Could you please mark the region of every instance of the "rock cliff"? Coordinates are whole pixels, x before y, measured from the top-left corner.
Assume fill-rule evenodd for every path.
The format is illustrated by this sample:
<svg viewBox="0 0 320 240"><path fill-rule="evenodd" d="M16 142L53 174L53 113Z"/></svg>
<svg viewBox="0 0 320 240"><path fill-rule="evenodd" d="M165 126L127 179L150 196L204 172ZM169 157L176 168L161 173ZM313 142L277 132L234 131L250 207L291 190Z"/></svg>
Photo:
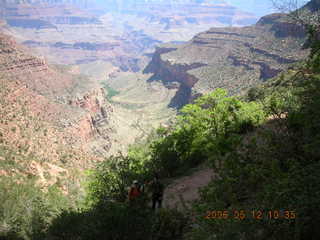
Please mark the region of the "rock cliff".
<svg viewBox="0 0 320 240"><path fill-rule="evenodd" d="M228 89L231 94L238 94L261 81L265 81L275 76L285 68L306 56L307 50L301 49L305 39L305 34L304 29L290 22L284 14L272 14L262 18L253 26L238 28L213 28L197 35L190 41L186 44L174 45L164 45L156 50L150 63L144 70L145 73L154 73L148 81L160 80L167 85L171 82L178 83L179 89L176 96L170 105L176 107L180 107L191 100L195 97L213 90L218 87Z"/></svg>

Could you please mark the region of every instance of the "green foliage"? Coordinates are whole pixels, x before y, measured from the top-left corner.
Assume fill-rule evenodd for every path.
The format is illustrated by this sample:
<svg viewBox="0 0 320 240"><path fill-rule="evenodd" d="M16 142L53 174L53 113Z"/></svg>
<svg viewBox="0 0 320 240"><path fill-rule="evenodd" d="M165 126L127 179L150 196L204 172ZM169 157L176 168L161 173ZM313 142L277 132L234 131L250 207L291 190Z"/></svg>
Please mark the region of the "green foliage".
<svg viewBox="0 0 320 240"><path fill-rule="evenodd" d="M194 104L186 105L181 111L176 123L167 128L161 127L149 137L146 142L131 146L127 156L113 156L98 165L96 169L88 171L87 194L86 201L83 208L68 210L69 202L53 187L46 193L35 187L32 180L23 183L4 177L0 180L0 238L13 239L69 239L160 240L183 239L197 240L202 239L253 239L287 240L319 239L320 231L318 227L320 204L320 152L319 148L320 140L320 100L319 51L312 51L310 58L300 69L282 75L263 88L254 88L249 91L246 102L236 97L229 97L225 90L219 89L196 100ZM156 212L151 211L147 203L148 193L142 200L132 204L127 204L127 189L135 178L141 182L148 180L156 173L163 177L174 177L203 162L207 162L216 171L216 176L209 185L202 189L201 198L193 207L193 222L191 226L189 215L176 210L162 209ZM204 219L206 211L226 211L230 214L228 219ZM267 214L269 210L278 212L291 211L296 218L286 219L269 218ZM251 210L261 210L265 216L261 219L253 219ZM236 219L232 214L241 209L246 216L243 220ZM318 42L313 42L314 50L318 47ZM111 92L111 97L118 93ZM61 161L66 161L66 155ZM190 230L185 235L188 226Z"/></svg>
<svg viewBox="0 0 320 240"><path fill-rule="evenodd" d="M67 201L57 189L53 187L49 188L47 193L42 192L35 184L33 180L21 182L21 179L14 179L7 177L0 177L0 238L4 237L7 239L43 239L45 231L49 225L51 220L60 212L62 207L68 207Z"/></svg>
<svg viewBox="0 0 320 240"><path fill-rule="evenodd" d="M110 87L108 84L104 83L103 84L104 88L107 92L107 99L110 100L111 100L111 98L119 94L120 92Z"/></svg>
<svg viewBox="0 0 320 240"><path fill-rule="evenodd" d="M250 88L247 94L248 101L256 101L262 99L264 97L264 93L262 89L258 87L254 87Z"/></svg>
<svg viewBox="0 0 320 240"><path fill-rule="evenodd" d="M49 231L49 236L54 238L63 240L76 239L80 240L95 239L122 240L139 240L143 239L150 240L163 240L180 239L184 231L187 224L187 220L180 212L173 210L162 210L154 214L149 208L132 207L124 203L111 202L107 204L99 204L88 210L80 212L64 212L54 221Z"/></svg>
<svg viewBox="0 0 320 240"><path fill-rule="evenodd" d="M170 210L162 209L154 213L148 203L152 201L148 197L148 190L136 203L129 203L127 200L128 188L134 179L144 182L146 180L150 180L153 176L152 168L150 167L151 159L148 155L150 150L138 144L131 147L127 157L121 154L109 158L97 165L96 169L92 170L88 172L88 181L85 187L87 194L84 206L78 210L64 211L53 221L46 235L55 239L113 239L117 240L132 239L160 240L179 239L181 238L189 220L181 213L176 210Z"/></svg>
<svg viewBox="0 0 320 240"><path fill-rule="evenodd" d="M315 56L318 55L317 57L319 57L316 59L319 59L320 43L319 35L320 31L319 28L319 24L318 22L318 26L314 25L311 25L307 26L308 34L308 43L310 50L311 48L310 58L316 61ZM319 62L315 62L315 64L319 64Z"/></svg>
<svg viewBox="0 0 320 240"><path fill-rule="evenodd" d="M226 154L234 143L240 140L240 135L252 130L258 125L264 121L265 115L261 104L253 102L248 103L240 101L237 97L227 97L227 91L218 88L215 92L204 96L196 100L195 104L186 105L182 110L177 123L171 131L159 130L159 138L154 141L151 146L152 162L156 169L165 175L170 176L174 176L180 171L182 172L201 163L210 158Z"/></svg>
<svg viewBox="0 0 320 240"><path fill-rule="evenodd" d="M320 73L320 35L319 24L318 22L318 26L312 26L312 25L308 27L309 37L309 39L308 39L311 50L310 57L308 63L310 69L315 73Z"/></svg>
<svg viewBox="0 0 320 240"><path fill-rule="evenodd" d="M117 156L113 156L108 159L97 166L97 169L89 172L89 179L87 187L87 201L86 206L92 206L98 204L98 203L112 200L120 202L126 201L127 197L128 188L132 183L135 179L143 182L149 174L147 169L144 163L141 159L128 156L127 157L121 155ZM137 156L133 151L131 149L131 155Z"/></svg>
<svg viewBox="0 0 320 240"><path fill-rule="evenodd" d="M320 100L319 90L320 78L318 72L313 69L314 55L305 67L300 69L296 74L290 76L291 80L284 76L281 81L292 82L291 87L286 89L280 86L284 83L277 83L277 87L270 91L259 101L263 104L265 113L272 117L269 121L257 128L253 133L245 135L242 140L230 145L227 154L211 158L213 165L219 164L218 175L209 185L202 190L201 200L193 207L198 214L197 224L188 235L188 239L264 239L267 235L267 239L316 239L320 238L320 233L317 223L320 219L316 213L320 210L319 198L320 190L319 174L320 168L319 160L320 156L319 146L320 132L319 118ZM235 210L244 210L247 216L244 220L239 220L231 216L227 219L204 219L208 210L213 211L221 211L225 210L232 215ZM296 214L296 218L288 219L271 219L266 215L269 210L284 212L285 210L292 211ZM264 212L264 218L260 220L253 219L251 214L252 210L260 210Z"/></svg>

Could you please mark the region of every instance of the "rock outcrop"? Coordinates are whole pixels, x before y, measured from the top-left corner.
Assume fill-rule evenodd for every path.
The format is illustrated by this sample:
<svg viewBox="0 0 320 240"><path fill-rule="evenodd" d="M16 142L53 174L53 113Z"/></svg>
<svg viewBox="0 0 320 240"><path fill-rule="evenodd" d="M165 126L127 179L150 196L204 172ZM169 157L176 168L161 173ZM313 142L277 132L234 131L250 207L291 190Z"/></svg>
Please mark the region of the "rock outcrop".
<svg viewBox="0 0 320 240"><path fill-rule="evenodd" d="M76 107L83 109L87 112L86 116L80 119L79 123L70 126L71 133L78 135L85 142L90 144L93 139L97 140L98 138L100 141L100 153L104 153L104 155L107 155L108 151L111 147L111 140L108 133L115 131L109 124L113 110L112 106L108 103L107 103L105 94L104 89L96 89L86 94L80 98L73 99L68 102L71 106Z"/></svg>
<svg viewBox="0 0 320 240"><path fill-rule="evenodd" d="M265 81L275 76L289 65L305 57L308 51L301 49L305 39L305 34L304 29L299 26L289 22L285 14L273 14L261 18L259 22L253 26L238 28L212 28L205 32L196 35L192 40L185 44L175 45L165 45L157 49L150 64L145 68L144 72L153 74L149 81L160 80L168 86L168 82L175 82L179 83L179 91L176 93L185 97L177 96L172 101L171 106L180 107L191 100L195 97L213 90L216 88L225 88L229 90L230 94L238 94L261 81Z"/></svg>

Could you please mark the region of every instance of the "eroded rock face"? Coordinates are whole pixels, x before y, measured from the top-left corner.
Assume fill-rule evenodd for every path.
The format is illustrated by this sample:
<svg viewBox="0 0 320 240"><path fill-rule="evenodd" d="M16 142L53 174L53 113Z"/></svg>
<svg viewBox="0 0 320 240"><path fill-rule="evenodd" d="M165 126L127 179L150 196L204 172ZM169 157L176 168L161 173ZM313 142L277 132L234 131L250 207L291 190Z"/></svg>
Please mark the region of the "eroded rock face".
<svg viewBox="0 0 320 240"><path fill-rule="evenodd" d="M172 59L166 59L164 62L161 58L161 55L176 50L177 48L166 46L161 48L157 48L153 56L152 62L148 65L144 71L144 73L153 73L153 77L149 79L149 81L160 80L169 88L177 88L178 90L175 97L172 100L169 106L172 107L177 107L179 108L186 104L190 102L192 97L191 90L197 82L198 80L196 77L188 73L189 70L206 66L206 64L200 63L183 64L177 63ZM176 82L177 84L173 84Z"/></svg>
<svg viewBox="0 0 320 240"><path fill-rule="evenodd" d="M88 143L94 139L101 138L102 149L108 151L111 146L111 140L108 136L108 133L113 130L109 125L108 127L109 122L112 117L113 108L106 100L105 93L103 89L96 89L84 95L84 96L73 99L68 102L71 106L80 108L86 110L87 114L79 123L74 126L71 126L71 131L76 134L80 135L83 140Z"/></svg>
<svg viewBox="0 0 320 240"><path fill-rule="evenodd" d="M103 89L94 85L87 79L80 79L75 75L63 72L47 64L45 60L31 55L13 40L4 34L0 34L0 82L1 86L0 93L0 146L6 151L15 153L6 155L4 161L13 161L18 165L20 170L16 169L4 168L3 174L9 175L36 175L40 177L41 184L45 186L55 183L55 179L71 177L71 172L78 171L91 167L94 162L101 160L99 156L92 153L107 153L113 141L108 136L110 132L115 130L109 126L109 121L112 117L112 107L107 101ZM54 169L60 169L59 172L67 172L62 176L53 174ZM42 177L45 172L54 177L46 180ZM32 165L28 159L33 159ZM91 147L94 142L94 149ZM5 159L14 157L14 159Z"/></svg>
<svg viewBox="0 0 320 240"><path fill-rule="evenodd" d="M222 1L219 2L209 1L204 2L188 1L173 3L175 2L168 2L158 1L150 2L146 1L138 4L125 4L119 11L126 13L147 17L150 22L164 24L166 29L172 28L187 24L219 24L247 25L254 24L257 19L253 14L245 13L234 7L229 5Z"/></svg>
<svg viewBox="0 0 320 240"><path fill-rule="evenodd" d="M256 84L260 81L265 81L275 76L285 68L291 64L303 58L307 55L308 51L300 49L305 39L305 33L303 28L288 22L284 14L273 14L262 18L255 26L239 28L213 28L197 35L188 43L180 45L165 45L161 48L157 49L152 60L144 71L155 73L149 81L158 80L162 80L166 85L169 82L180 82L179 95L173 101L171 106L179 107L188 102L196 96L203 94L218 88L227 88L231 94L237 94Z"/></svg>

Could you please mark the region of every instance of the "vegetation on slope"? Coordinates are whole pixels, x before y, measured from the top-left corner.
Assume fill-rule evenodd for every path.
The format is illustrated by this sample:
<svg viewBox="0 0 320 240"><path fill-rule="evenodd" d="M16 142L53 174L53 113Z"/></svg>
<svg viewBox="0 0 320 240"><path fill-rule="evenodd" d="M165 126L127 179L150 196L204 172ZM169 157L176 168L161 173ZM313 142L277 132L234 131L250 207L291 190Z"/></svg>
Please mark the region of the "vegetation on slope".
<svg viewBox="0 0 320 240"><path fill-rule="evenodd" d="M320 73L318 64L319 48L314 50L310 58L306 62L282 75L267 86L263 86L249 92L247 102L235 97L226 97L227 93L223 90L217 90L211 94L199 98L195 103L184 107L175 124L167 128L160 128L149 138L147 143L132 147L127 157L119 156L102 163L91 175L86 208L60 216L48 231L59 239L92 239L88 236L104 239L149 239L282 239L318 239L320 234L316 224L320 219L317 213L319 209L319 167L319 137L320 131L318 122L319 114L319 87ZM164 177L173 177L202 162L206 162L215 170L217 177L201 191L201 199L194 205L193 209L179 214L173 210L165 210L155 214L149 211L145 205L137 212L126 203L126 188L133 179L146 180L155 172ZM78 230L85 226L91 226L83 233ZM62 223L78 223L67 228ZM214 211L223 213L214 215Z"/></svg>
<svg viewBox="0 0 320 240"><path fill-rule="evenodd" d="M26 180L22 178L15 177L17 178L1 176L0 181L0 231L0 239L44 239L46 230L49 226L52 220L61 212L63 208L67 209L74 204L65 196L61 192L57 186L53 186L48 188L47 192L43 192L39 187L36 187L35 179L30 179Z"/></svg>
<svg viewBox="0 0 320 240"><path fill-rule="evenodd" d="M90 172L86 202L80 208L61 212L51 210L53 205L46 203L40 213L38 208L30 212L32 201L28 207L30 217L25 218L23 211L14 211L22 204L16 203L11 207L2 207L2 213L9 211L15 212L19 215L14 222L20 229L12 228L23 239L37 239L32 235L47 229L46 234L57 239L196 239L265 239L317 239L320 235L316 223L320 220L317 213L319 209L320 176L319 153L319 96L320 73L318 64L319 50L313 48L313 53L308 61L284 74L270 83L249 92L247 102L235 97L226 97L226 91L219 89L211 94L199 98L195 103L184 107L175 124L167 128L160 128L143 144L133 146L127 156L112 157L99 165L96 170ZM132 208L126 201L126 188L135 179L143 180L150 179L155 172L162 177L173 177L202 162L206 162L215 170L217 177L201 191L201 198L194 206L193 211L181 212L167 209L154 213L142 202L140 207ZM212 215L214 211L225 211L223 215ZM38 204L37 199L46 199L40 196L33 201ZM7 234L8 239L20 239L11 237ZM53 221L51 216L58 216Z"/></svg>
<svg viewBox="0 0 320 240"><path fill-rule="evenodd" d="M112 101L112 97L113 97L119 94L120 92L116 90L111 87L106 83L103 83L104 88L107 92L107 98L109 102Z"/></svg>
<svg viewBox="0 0 320 240"><path fill-rule="evenodd" d="M319 82L320 78L319 61L319 48L313 48L313 53L305 65L282 76L265 86L249 92L249 98L253 98L253 92L257 93L255 99L263 105L267 115L272 116L269 120L250 134L246 134L238 144L233 146L226 155L214 159L211 163L218 173L218 177L206 188L202 190L202 197L195 207L195 211L199 214L198 227L193 230L189 239L319 239L320 233L316 225L320 218L316 213L319 209L319 135L320 131L318 122L319 112ZM227 211L228 216L213 217L214 211ZM216 166L219 161L224 163ZM251 215L255 209L255 216Z"/></svg>
<svg viewBox="0 0 320 240"><path fill-rule="evenodd" d="M308 60L268 83L249 91L246 101L236 97L226 97L227 93L221 89L200 98L193 104L184 107L175 124L167 128L160 128L150 136L147 142L132 147L127 156L112 157L101 163L89 175L86 201L75 208L67 209L69 204L57 193L51 194L51 190L45 193L34 188L29 183L2 177L0 192L1 200L0 211L1 221L0 238L5 239L161 239L278 239L319 239L320 231L317 225L319 221L320 178L319 149L320 129L319 122L320 52L319 37L314 37L310 43L312 50ZM216 176L208 186L201 190L201 198L194 205L192 211L179 212L175 210L164 209L155 213L151 211L144 201L135 207L130 206L126 201L126 188L135 179L142 181L151 178L154 173L158 173L161 177L173 177L202 162L206 162L215 171Z"/></svg>

